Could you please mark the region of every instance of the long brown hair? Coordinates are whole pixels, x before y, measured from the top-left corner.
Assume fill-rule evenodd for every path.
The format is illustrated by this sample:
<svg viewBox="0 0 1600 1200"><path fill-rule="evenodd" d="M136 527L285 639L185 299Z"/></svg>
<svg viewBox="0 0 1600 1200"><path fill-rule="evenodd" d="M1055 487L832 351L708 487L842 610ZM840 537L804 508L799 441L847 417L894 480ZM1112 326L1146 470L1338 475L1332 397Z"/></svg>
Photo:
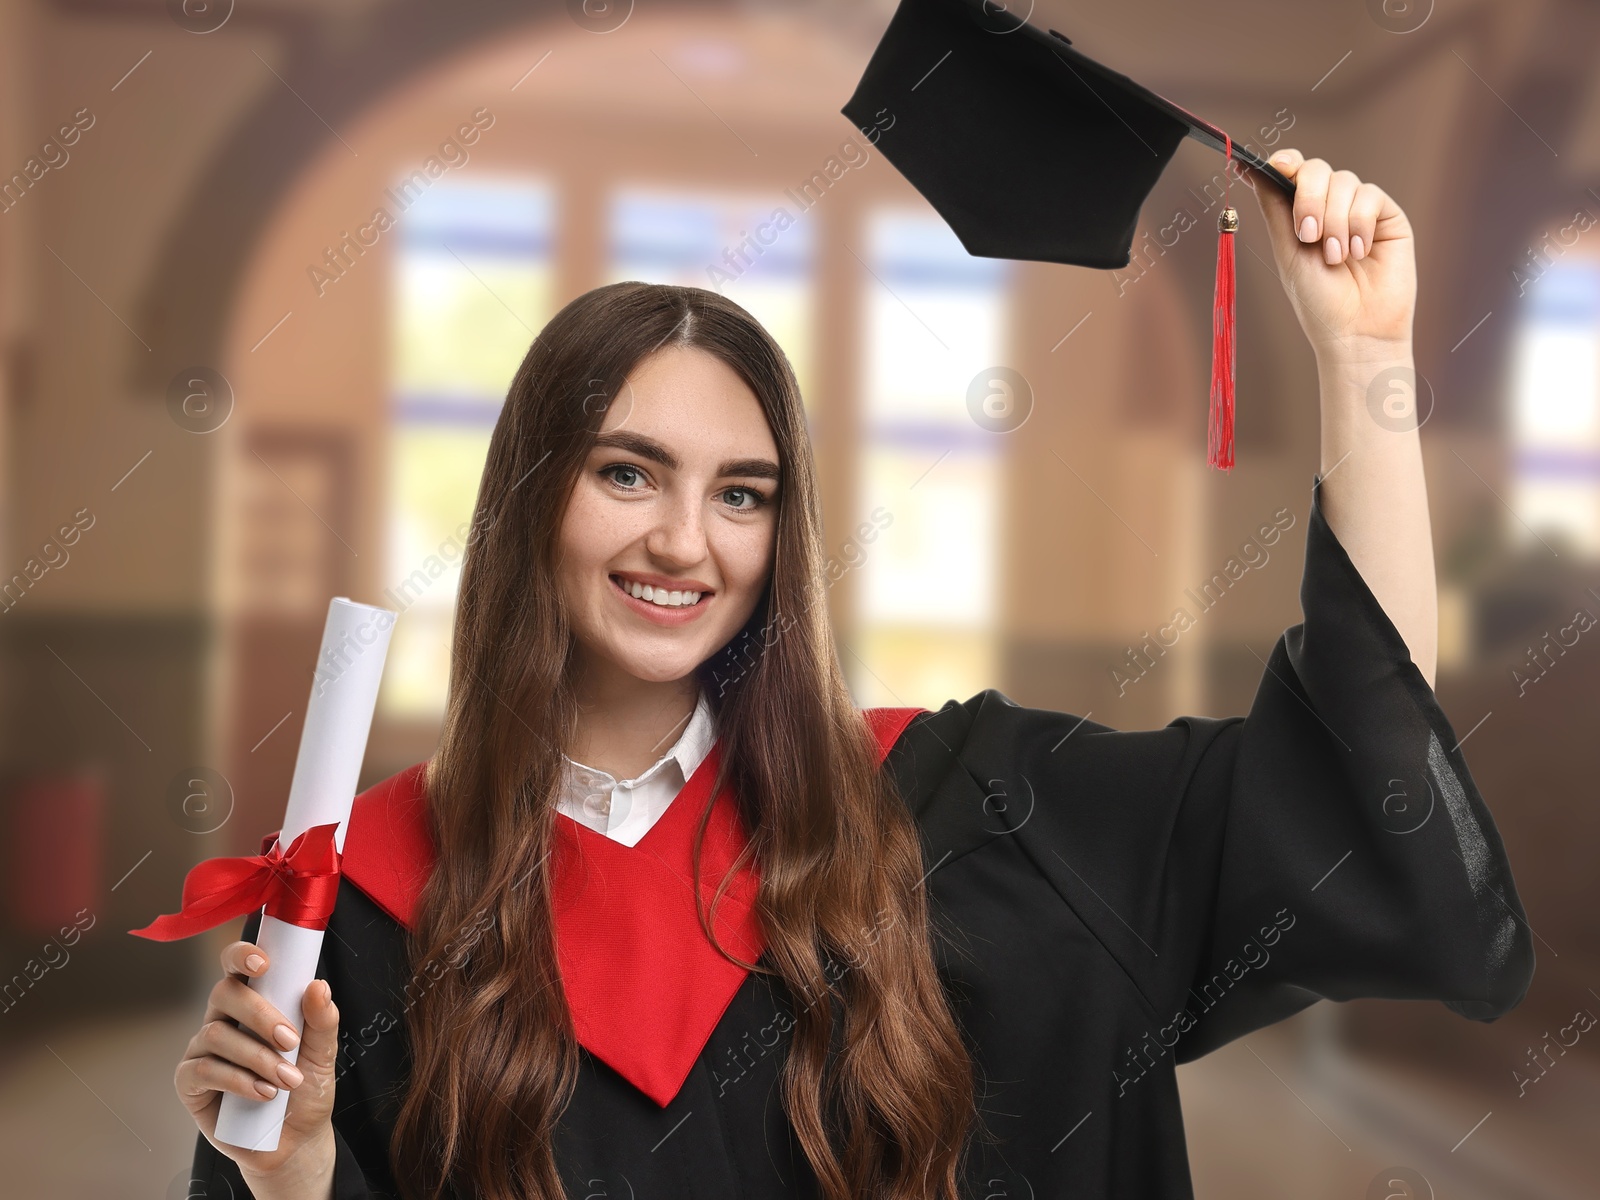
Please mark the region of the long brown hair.
<svg viewBox="0 0 1600 1200"><path fill-rule="evenodd" d="M976 1121L971 1060L935 970L918 833L845 686L826 613L820 507L806 419L794 373L781 348L746 310L712 290L631 281L599 287L572 300L540 331L516 373L490 443L459 585L446 717L426 778L438 861L420 903L411 945L414 998L406 1013L413 1072L390 1146L396 1177L410 1200L438 1200L452 1182L488 1200L553 1200L564 1195L551 1149L552 1135L577 1079L579 1051L556 964L550 859L564 748L575 734L573 633L555 579L559 527L571 492L611 400L643 357L670 344L700 348L732 366L760 400L779 452L781 475L773 572L747 626L696 672L715 713L721 756L713 791L731 788L761 872L757 909L768 944L762 963L732 962L782 979L796 1014L782 1076L784 1107L828 1200L954 1200L967 1133ZM469 927L483 930L460 967L423 978ZM696 875L706 818L702 813L694 845ZM716 941L703 904L701 926Z"/></svg>

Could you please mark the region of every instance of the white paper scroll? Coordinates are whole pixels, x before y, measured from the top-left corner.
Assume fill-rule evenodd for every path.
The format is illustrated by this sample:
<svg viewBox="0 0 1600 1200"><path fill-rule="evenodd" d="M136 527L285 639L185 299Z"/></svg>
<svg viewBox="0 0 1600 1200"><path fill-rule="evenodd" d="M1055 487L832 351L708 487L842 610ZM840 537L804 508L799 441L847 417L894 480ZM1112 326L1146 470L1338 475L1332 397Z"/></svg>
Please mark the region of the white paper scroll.
<svg viewBox="0 0 1600 1200"><path fill-rule="evenodd" d="M338 821L335 844L342 852L347 823L358 782L396 612L336 597L330 602L279 843L285 849L309 827ZM257 940L271 964L263 975L247 981L282 1013L297 1031L303 1032L302 996L315 977L325 932L303 928L264 915ZM222 1143L266 1152L277 1149L290 1091L282 1086L273 1099L251 1099L224 1092L214 1136ZM298 1048L282 1053L289 1062L297 1060Z"/></svg>

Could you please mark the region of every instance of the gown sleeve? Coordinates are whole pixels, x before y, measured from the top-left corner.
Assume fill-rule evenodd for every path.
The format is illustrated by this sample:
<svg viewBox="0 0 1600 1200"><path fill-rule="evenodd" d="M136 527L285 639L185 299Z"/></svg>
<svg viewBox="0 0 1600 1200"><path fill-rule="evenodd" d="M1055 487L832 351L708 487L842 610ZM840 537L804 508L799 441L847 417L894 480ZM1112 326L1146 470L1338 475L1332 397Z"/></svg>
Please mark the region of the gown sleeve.
<svg viewBox="0 0 1600 1200"><path fill-rule="evenodd" d="M1120 731L1071 715L1017 706L992 691L975 698L966 765L975 778L1033 798L1013 805L1021 845L1136 989L1181 1063L1327 998L1432 999L1473 1020L1492 1021L1516 1006L1527 992L1535 963L1531 935L1495 823L1468 770L1456 735L1401 636L1331 530L1320 508L1320 475L1314 477L1301 596L1304 621L1283 632L1269 656L1247 717L1181 717L1159 730Z"/></svg>
<svg viewBox="0 0 1600 1200"><path fill-rule="evenodd" d="M253 1195L235 1161L215 1148L203 1133L196 1132L196 1148L190 1175L190 1196L231 1197L240 1200ZM352 1106L344 1102L336 1084L336 1106L333 1118L336 1155L332 1200L391 1200L391 1193L371 1187L352 1148L340 1129L342 1111L350 1111ZM261 920L260 912L249 915L240 934L242 940L253 941L258 934ZM316 977L327 978L327 946L326 941ZM338 996L338 984L334 984Z"/></svg>
<svg viewBox="0 0 1600 1200"><path fill-rule="evenodd" d="M1470 1020L1493 1021L1521 1003L1534 970L1533 940L1495 822L1469 771L1456 734L1399 633L1321 512L1319 475L1314 478L1301 597L1304 621L1284 632L1272 651L1248 717L1225 732L1181 800L1221 834L1207 839L1213 877L1193 880L1208 925L1170 946L1169 984L1196 1019L1176 1057L1186 1061L1325 998L1434 999Z"/></svg>

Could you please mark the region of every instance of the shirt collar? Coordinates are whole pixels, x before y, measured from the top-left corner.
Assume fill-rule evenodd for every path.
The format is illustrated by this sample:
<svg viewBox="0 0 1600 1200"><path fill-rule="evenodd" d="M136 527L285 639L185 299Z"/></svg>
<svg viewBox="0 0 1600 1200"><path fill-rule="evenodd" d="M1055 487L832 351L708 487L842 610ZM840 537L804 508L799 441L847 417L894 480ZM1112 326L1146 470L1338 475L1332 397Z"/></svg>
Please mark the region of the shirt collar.
<svg viewBox="0 0 1600 1200"><path fill-rule="evenodd" d="M652 778L669 762L676 761L680 768L684 781L688 780L709 752L716 735L714 718L703 688L690 719L677 741L665 754L640 775L626 782L631 786L638 786ZM569 773L575 769L590 771L615 785L618 781L608 773L581 763L563 754Z"/></svg>

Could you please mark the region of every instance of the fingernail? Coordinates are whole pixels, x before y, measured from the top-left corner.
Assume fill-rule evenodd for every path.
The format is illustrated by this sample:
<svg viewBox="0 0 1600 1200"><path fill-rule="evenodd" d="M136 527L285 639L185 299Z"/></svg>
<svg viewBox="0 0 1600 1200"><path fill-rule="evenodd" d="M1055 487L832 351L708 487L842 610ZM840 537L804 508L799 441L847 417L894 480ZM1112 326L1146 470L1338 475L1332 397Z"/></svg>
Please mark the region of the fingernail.
<svg viewBox="0 0 1600 1200"><path fill-rule="evenodd" d="M1363 241L1359 235L1352 235L1350 243L1350 247L1352 256L1357 259L1364 257L1365 249Z"/></svg>
<svg viewBox="0 0 1600 1200"><path fill-rule="evenodd" d="M265 958L258 954L250 954L245 961L246 968L252 972L260 970L265 964Z"/></svg>
<svg viewBox="0 0 1600 1200"><path fill-rule="evenodd" d="M267 1099L274 1098L279 1089L261 1079L254 1082L256 1090Z"/></svg>
<svg viewBox="0 0 1600 1200"><path fill-rule="evenodd" d="M1299 234L1301 241L1311 242L1316 240L1318 231L1317 222L1314 216L1308 215L1302 221Z"/></svg>
<svg viewBox="0 0 1600 1200"><path fill-rule="evenodd" d="M1330 265L1337 265L1340 261L1340 240L1331 236L1326 239L1325 246L1325 260Z"/></svg>
<svg viewBox="0 0 1600 1200"><path fill-rule="evenodd" d="M1280 152L1271 157L1270 161L1277 166L1288 166L1291 160L1291 156L1286 152Z"/></svg>
<svg viewBox="0 0 1600 1200"><path fill-rule="evenodd" d="M293 1028L283 1024L278 1024L274 1030L274 1038L284 1049L294 1049L299 1043L299 1036Z"/></svg>
<svg viewBox="0 0 1600 1200"><path fill-rule="evenodd" d="M279 1064L277 1069L280 1078L291 1088L299 1085L303 1080L303 1074L293 1065L285 1062Z"/></svg>

